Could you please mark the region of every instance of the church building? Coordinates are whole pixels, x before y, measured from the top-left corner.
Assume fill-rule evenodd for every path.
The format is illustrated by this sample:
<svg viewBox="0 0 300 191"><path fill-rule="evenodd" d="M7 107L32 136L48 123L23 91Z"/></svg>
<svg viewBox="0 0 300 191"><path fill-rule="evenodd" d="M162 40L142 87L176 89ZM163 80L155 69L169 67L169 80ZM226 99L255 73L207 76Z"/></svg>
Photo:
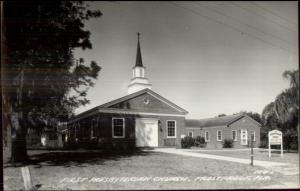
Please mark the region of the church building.
<svg viewBox="0 0 300 191"><path fill-rule="evenodd" d="M184 119L188 112L152 90L152 85L146 77L146 68L143 63L140 44L139 33L138 37L136 57L136 62L132 69L132 77L128 86L128 91L126 96L111 101L86 111L69 120L67 128L66 142L71 145L82 146L87 145L99 148L103 147L114 148L120 147L124 149L138 147L172 147L181 148L181 138L188 136L195 138L200 137L205 137L205 148L223 148L223 143L227 140L232 140L234 148L244 148L249 147L252 137L256 148L260 145L260 131L261 125L256 121L246 114L242 114L204 119Z"/></svg>
<svg viewBox="0 0 300 191"><path fill-rule="evenodd" d="M68 132L67 136L68 142L73 145L81 145L89 144L98 147L113 148L144 147L172 147L181 148L181 135L185 134L185 116L188 112L152 90L152 86L146 76L146 68L143 63L140 44L139 33L138 34L136 61L132 69L132 77L128 86L128 95L111 101L81 113L73 118L68 123Z"/></svg>

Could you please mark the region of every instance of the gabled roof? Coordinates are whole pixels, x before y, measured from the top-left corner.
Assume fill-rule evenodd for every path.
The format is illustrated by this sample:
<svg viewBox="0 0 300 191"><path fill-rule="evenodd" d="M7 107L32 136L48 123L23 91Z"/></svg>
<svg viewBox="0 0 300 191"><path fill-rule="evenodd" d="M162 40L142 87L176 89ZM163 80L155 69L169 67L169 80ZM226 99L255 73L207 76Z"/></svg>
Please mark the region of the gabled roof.
<svg viewBox="0 0 300 191"><path fill-rule="evenodd" d="M127 95L118 99L116 99L101 105L88 110L81 113L77 115L72 119L71 120L84 117L92 113L96 113L101 110L106 110L108 109L114 111L112 110L128 111L123 109L119 109L109 108L112 106L119 103L136 97L146 93L153 96L154 97L165 103L171 107L175 109L183 115L187 114L189 112L182 108L158 94L151 90L147 88L137 92Z"/></svg>
<svg viewBox="0 0 300 191"><path fill-rule="evenodd" d="M172 107L180 112L184 113L182 114L186 114L189 112L182 108L158 94L151 90L147 88L145 89L144 89L134 93L128 95L115 100L109 102L99 106L98 108L107 108L114 105L119 103L133 98L141 95L145 93L149 94L155 97L165 103Z"/></svg>
<svg viewBox="0 0 300 191"><path fill-rule="evenodd" d="M262 125L258 123L258 122L247 115L243 113L238 114L219 117L210 118L202 119L196 120L198 119L186 119L186 127L209 127L224 126L228 126L238 120L244 117L245 117L249 119L253 122L260 126Z"/></svg>

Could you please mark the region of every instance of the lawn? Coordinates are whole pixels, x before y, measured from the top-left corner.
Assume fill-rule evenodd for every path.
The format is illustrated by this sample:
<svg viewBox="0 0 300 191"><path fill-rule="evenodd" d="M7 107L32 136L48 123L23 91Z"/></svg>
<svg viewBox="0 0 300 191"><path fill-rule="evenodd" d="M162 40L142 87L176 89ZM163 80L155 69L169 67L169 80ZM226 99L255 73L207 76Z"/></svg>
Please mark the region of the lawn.
<svg viewBox="0 0 300 191"><path fill-rule="evenodd" d="M137 152L129 154L108 154L97 151L30 151L29 153L32 160L29 165L34 185L39 185L41 189L74 189L78 190L85 189L114 189L199 189L261 188L274 186L278 187L282 186L284 187L292 183L295 185L297 178L296 176L282 176L282 174L275 172L267 172L267 174L259 174L260 170L265 170L264 168L230 162L199 158L147 151L148 152ZM5 189L12 190L18 190L23 188L23 184L21 178L20 167L13 167L9 164L4 164L4 183ZM235 177L244 177L251 176L250 179L241 181ZM219 180L213 180L212 177L225 177L225 179ZM235 176L230 180L226 179L231 176Z"/></svg>
<svg viewBox="0 0 300 191"><path fill-rule="evenodd" d="M254 152L254 160L261 160L266 161L281 162L290 163L298 165L299 163L299 154L297 153L284 152L282 158L280 155L280 151L276 150L272 151L271 158L269 158L268 153L268 149L263 149L257 148L253 150ZM247 150L238 150L232 149L216 150L193 149L190 149L190 151L203 153L208 154L225 156L245 159L249 159L250 160L251 153L250 148Z"/></svg>

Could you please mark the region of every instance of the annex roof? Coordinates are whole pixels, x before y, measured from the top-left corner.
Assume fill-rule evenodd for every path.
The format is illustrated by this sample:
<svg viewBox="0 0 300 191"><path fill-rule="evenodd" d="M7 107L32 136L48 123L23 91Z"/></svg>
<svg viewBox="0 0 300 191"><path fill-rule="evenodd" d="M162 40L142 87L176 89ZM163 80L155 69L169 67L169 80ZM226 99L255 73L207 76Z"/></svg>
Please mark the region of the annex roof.
<svg viewBox="0 0 300 191"><path fill-rule="evenodd" d="M247 115L243 113L239 113L239 114L225 116L219 117L210 118L202 119L186 119L186 127L209 127L224 126L228 126L238 120L244 117L246 117L248 118L258 125L261 126L259 123Z"/></svg>

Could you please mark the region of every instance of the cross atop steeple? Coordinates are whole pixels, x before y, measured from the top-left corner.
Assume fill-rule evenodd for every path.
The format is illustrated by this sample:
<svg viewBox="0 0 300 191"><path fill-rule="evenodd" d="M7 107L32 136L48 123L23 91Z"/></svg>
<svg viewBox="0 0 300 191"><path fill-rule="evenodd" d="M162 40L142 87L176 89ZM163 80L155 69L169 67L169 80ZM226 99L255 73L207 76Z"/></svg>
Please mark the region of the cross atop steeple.
<svg viewBox="0 0 300 191"><path fill-rule="evenodd" d="M138 39L139 40L141 32L140 34L139 32L137 33Z"/></svg>
<svg viewBox="0 0 300 191"><path fill-rule="evenodd" d="M137 67L143 67L142 60L141 52L140 45L140 33L139 32L137 33L138 39L137 49L136 62L135 67L139 66Z"/></svg>

